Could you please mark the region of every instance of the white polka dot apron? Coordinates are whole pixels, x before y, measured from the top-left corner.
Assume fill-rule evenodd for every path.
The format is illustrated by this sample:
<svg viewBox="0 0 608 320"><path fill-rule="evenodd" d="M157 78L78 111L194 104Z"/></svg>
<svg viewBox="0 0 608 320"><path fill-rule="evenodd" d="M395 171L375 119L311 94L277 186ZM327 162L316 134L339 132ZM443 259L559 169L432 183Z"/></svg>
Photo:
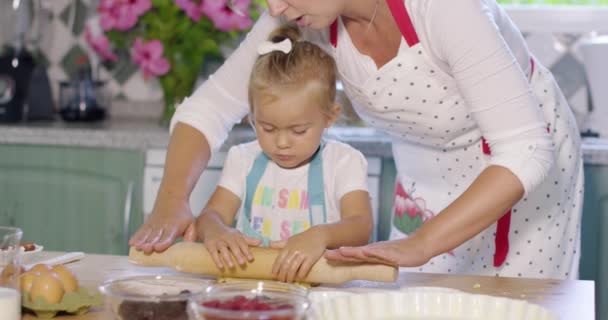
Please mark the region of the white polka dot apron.
<svg viewBox="0 0 608 320"><path fill-rule="evenodd" d="M459 196L488 165L490 149L484 147L480 130L470 114L453 78L432 62L419 41L403 0L387 0L390 9L408 46L361 85L354 84L344 72L339 58L337 62L344 88L359 116L370 125L385 131L393 137L393 152L398 173L392 219L391 239L406 237L442 210ZM534 63L530 76L530 83L555 144L555 163L544 182L533 192L516 204L501 220L452 251L435 257L421 268L403 268L410 271L544 278L576 278L578 271L580 237L579 226L582 209L583 167L577 128L567 103L550 72L541 65ZM337 51L338 21L330 27L330 41ZM520 152L530 154L536 149L531 144Z"/></svg>

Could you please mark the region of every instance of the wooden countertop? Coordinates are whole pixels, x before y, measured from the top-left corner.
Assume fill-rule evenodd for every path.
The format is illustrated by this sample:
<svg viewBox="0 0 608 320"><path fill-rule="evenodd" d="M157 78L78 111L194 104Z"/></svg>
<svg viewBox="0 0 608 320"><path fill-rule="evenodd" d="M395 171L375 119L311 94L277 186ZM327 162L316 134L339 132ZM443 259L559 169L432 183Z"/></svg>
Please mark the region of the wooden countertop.
<svg viewBox="0 0 608 320"><path fill-rule="evenodd" d="M512 298L521 299L544 306L551 310L562 319L593 320L595 307L594 286L593 281L568 281L510 278L412 273L401 272L397 283L392 284L374 283L362 281L354 281L342 286L320 287L358 292L373 289L394 289L418 286L445 287L461 290L466 292ZM68 265L75 272L82 285L91 288L95 288L102 282L108 279L134 275L159 274L175 274L173 270L165 268L138 267L129 263L126 256L120 256L88 254L81 260ZM80 316L62 316L54 319L77 320L103 320L111 319L111 315L107 313L101 307L92 310L87 314ZM39 259L54 257L60 254L55 252L42 252ZM31 315L24 315L23 319L31 320L37 318Z"/></svg>

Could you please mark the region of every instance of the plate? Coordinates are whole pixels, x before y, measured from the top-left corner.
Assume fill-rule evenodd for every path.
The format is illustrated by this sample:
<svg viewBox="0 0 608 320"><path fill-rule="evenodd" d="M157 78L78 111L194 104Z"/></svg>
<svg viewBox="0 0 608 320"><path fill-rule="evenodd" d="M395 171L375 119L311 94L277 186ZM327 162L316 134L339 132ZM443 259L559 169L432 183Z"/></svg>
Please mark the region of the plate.
<svg viewBox="0 0 608 320"><path fill-rule="evenodd" d="M365 293L318 293L310 299L315 302L314 313L314 319L319 320L350 319L390 320L394 319L409 320L506 320L514 319L523 320L557 320L557 317L545 308L525 301L484 295L472 294L445 288L409 288L398 291L380 291Z"/></svg>

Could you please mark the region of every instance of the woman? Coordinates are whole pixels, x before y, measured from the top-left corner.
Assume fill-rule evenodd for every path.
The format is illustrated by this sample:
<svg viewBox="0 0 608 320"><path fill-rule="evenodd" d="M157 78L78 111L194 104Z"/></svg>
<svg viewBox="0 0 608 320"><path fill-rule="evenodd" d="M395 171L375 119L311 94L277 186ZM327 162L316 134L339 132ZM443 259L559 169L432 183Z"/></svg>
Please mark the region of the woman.
<svg viewBox="0 0 608 320"><path fill-rule="evenodd" d="M345 90L361 118L370 125L386 131L394 138L393 151L398 172L391 240L355 248L343 248L325 253L328 259L378 262L408 267L415 271L548 278L576 278L578 271L583 178L577 126L566 102L550 73L531 56L520 33L501 8L492 0L267 0L270 14L262 16L240 47L210 79L179 107L174 119L165 175L152 217L134 236L130 244L148 251L163 250L180 234L192 240L192 216L187 199L212 150L217 149L226 137L230 127L247 113L247 81L237 75L251 68L256 57L255 47L281 22L279 16L302 27L306 39L318 43L334 56Z"/></svg>

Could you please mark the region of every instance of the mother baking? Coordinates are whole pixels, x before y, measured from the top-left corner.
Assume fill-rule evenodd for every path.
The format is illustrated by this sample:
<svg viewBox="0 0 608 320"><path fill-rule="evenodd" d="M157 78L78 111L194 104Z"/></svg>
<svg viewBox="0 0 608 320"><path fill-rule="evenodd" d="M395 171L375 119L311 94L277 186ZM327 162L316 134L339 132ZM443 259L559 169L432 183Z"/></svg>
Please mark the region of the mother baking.
<svg viewBox="0 0 608 320"><path fill-rule="evenodd" d="M164 251L179 235L192 240L192 213L188 203L189 195L213 151L220 147L232 126L247 114L247 76L257 56L256 49L276 27L287 20L300 26L306 39L319 44L334 56L345 91L359 116L368 125L387 132L393 139L393 152L398 174L390 240L353 248L340 248L326 253L327 259L377 262L408 267L413 271L543 278L577 278L580 252L580 222L583 194L583 171L577 127L568 105L550 72L537 61L529 51L520 32L495 0L267 0L269 13L262 16L240 46L216 73L179 106L174 117L165 173L152 216L131 239L131 244L147 251ZM412 223L422 225L414 230Z"/></svg>

